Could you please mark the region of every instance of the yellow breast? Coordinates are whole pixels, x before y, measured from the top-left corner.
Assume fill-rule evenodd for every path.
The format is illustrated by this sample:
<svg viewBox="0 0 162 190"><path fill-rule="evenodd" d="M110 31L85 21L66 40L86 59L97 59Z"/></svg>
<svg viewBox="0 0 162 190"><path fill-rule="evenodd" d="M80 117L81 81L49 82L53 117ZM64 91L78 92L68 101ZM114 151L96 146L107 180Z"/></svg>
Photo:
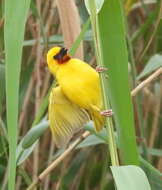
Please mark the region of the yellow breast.
<svg viewBox="0 0 162 190"><path fill-rule="evenodd" d="M65 64L64 64L60 67L56 74L56 77L61 88L63 92L69 99L70 100L81 107L87 109L92 105L96 106L101 109L101 103L102 105L101 98L101 90L99 80L99 76L97 72L90 66L86 63L80 60L76 59L72 59Z"/></svg>

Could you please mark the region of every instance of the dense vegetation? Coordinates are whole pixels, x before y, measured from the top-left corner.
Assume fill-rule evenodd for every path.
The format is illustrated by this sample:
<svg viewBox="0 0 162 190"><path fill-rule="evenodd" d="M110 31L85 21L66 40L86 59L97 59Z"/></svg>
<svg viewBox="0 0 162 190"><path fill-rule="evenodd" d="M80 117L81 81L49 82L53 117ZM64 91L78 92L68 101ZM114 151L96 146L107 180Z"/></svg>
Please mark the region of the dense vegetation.
<svg viewBox="0 0 162 190"><path fill-rule="evenodd" d="M114 178L118 190L123 190L131 186L130 190L138 189L147 190L158 190L162 189L162 137L162 114L161 110L162 100L162 19L162 0L151 1L147 0L116 0L97 0L96 8L92 2L80 0L55 0L37 1L23 0L19 1L1 0L0 5L0 190L13 190L34 189L30 184L37 185L39 189L47 190L58 189L88 190L97 189L114 190ZM100 133L96 133L91 122L82 130L73 137L67 150L59 149L54 145L49 128L47 113L48 99L51 88L55 84L55 80L48 71L46 61L46 54L49 48L60 45L68 48L71 55L85 61L95 68L97 65L107 67L107 72L100 74L105 108L112 107L114 114L113 118L107 119L106 126ZM135 165L139 167L121 167L117 165ZM138 168L142 168L145 174Z"/></svg>

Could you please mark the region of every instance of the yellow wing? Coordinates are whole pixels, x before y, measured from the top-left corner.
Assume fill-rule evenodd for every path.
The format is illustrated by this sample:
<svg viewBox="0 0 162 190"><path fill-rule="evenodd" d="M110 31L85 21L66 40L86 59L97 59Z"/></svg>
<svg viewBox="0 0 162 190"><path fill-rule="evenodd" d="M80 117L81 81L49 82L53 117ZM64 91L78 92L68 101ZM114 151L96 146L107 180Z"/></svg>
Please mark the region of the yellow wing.
<svg viewBox="0 0 162 190"><path fill-rule="evenodd" d="M50 126L54 140L55 143L57 147L63 147L68 143L70 139L73 135L76 132L82 127L90 120L89 116L86 110L83 109L78 106L70 101L69 100L62 92L60 87L57 87L52 89L49 100L49 118Z"/></svg>

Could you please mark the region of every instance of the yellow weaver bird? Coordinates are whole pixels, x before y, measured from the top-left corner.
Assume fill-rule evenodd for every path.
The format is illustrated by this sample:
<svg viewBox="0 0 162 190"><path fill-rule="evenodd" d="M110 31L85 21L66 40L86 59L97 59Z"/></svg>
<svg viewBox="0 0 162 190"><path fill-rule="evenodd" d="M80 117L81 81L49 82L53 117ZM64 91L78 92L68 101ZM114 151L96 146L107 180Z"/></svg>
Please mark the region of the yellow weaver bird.
<svg viewBox="0 0 162 190"><path fill-rule="evenodd" d="M52 89L49 100L49 118L50 126L55 143L58 147L62 147L66 145L74 133L78 131L82 127L90 120L93 120L95 128L97 132L103 128L105 120L104 116L112 116L112 110L102 111L102 102L101 89L99 81L99 76L98 72L86 63L78 59L72 58L70 56L67 52L67 49L59 47L54 47L48 51L47 56L47 61L48 67L50 71L56 78L58 85L57 87Z"/></svg>

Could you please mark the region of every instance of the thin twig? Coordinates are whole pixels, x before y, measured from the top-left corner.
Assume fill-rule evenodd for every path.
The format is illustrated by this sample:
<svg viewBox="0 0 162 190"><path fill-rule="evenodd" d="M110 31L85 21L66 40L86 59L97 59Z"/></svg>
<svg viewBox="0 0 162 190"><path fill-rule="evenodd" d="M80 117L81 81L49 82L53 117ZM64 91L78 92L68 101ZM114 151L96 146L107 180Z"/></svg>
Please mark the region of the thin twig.
<svg viewBox="0 0 162 190"><path fill-rule="evenodd" d="M27 189L28 190L32 190L36 187L39 182L40 181L50 173L63 159L64 161L64 159L77 145L87 137L90 135L90 132L87 132L87 131L83 133L81 137L79 137L73 144L72 142L72 146L71 144L68 149L65 150L63 154L59 157L51 164L39 175L36 179Z"/></svg>
<svg viewBox="0 0 162 190"><path fill-rule="evenodd" d="M136 94L148 84L152 81L156 79L161 73L162 75L162 67L157 70L145 80L139 84L136 88L132 90L131 94L132 96L136 96Z"/></svg>

